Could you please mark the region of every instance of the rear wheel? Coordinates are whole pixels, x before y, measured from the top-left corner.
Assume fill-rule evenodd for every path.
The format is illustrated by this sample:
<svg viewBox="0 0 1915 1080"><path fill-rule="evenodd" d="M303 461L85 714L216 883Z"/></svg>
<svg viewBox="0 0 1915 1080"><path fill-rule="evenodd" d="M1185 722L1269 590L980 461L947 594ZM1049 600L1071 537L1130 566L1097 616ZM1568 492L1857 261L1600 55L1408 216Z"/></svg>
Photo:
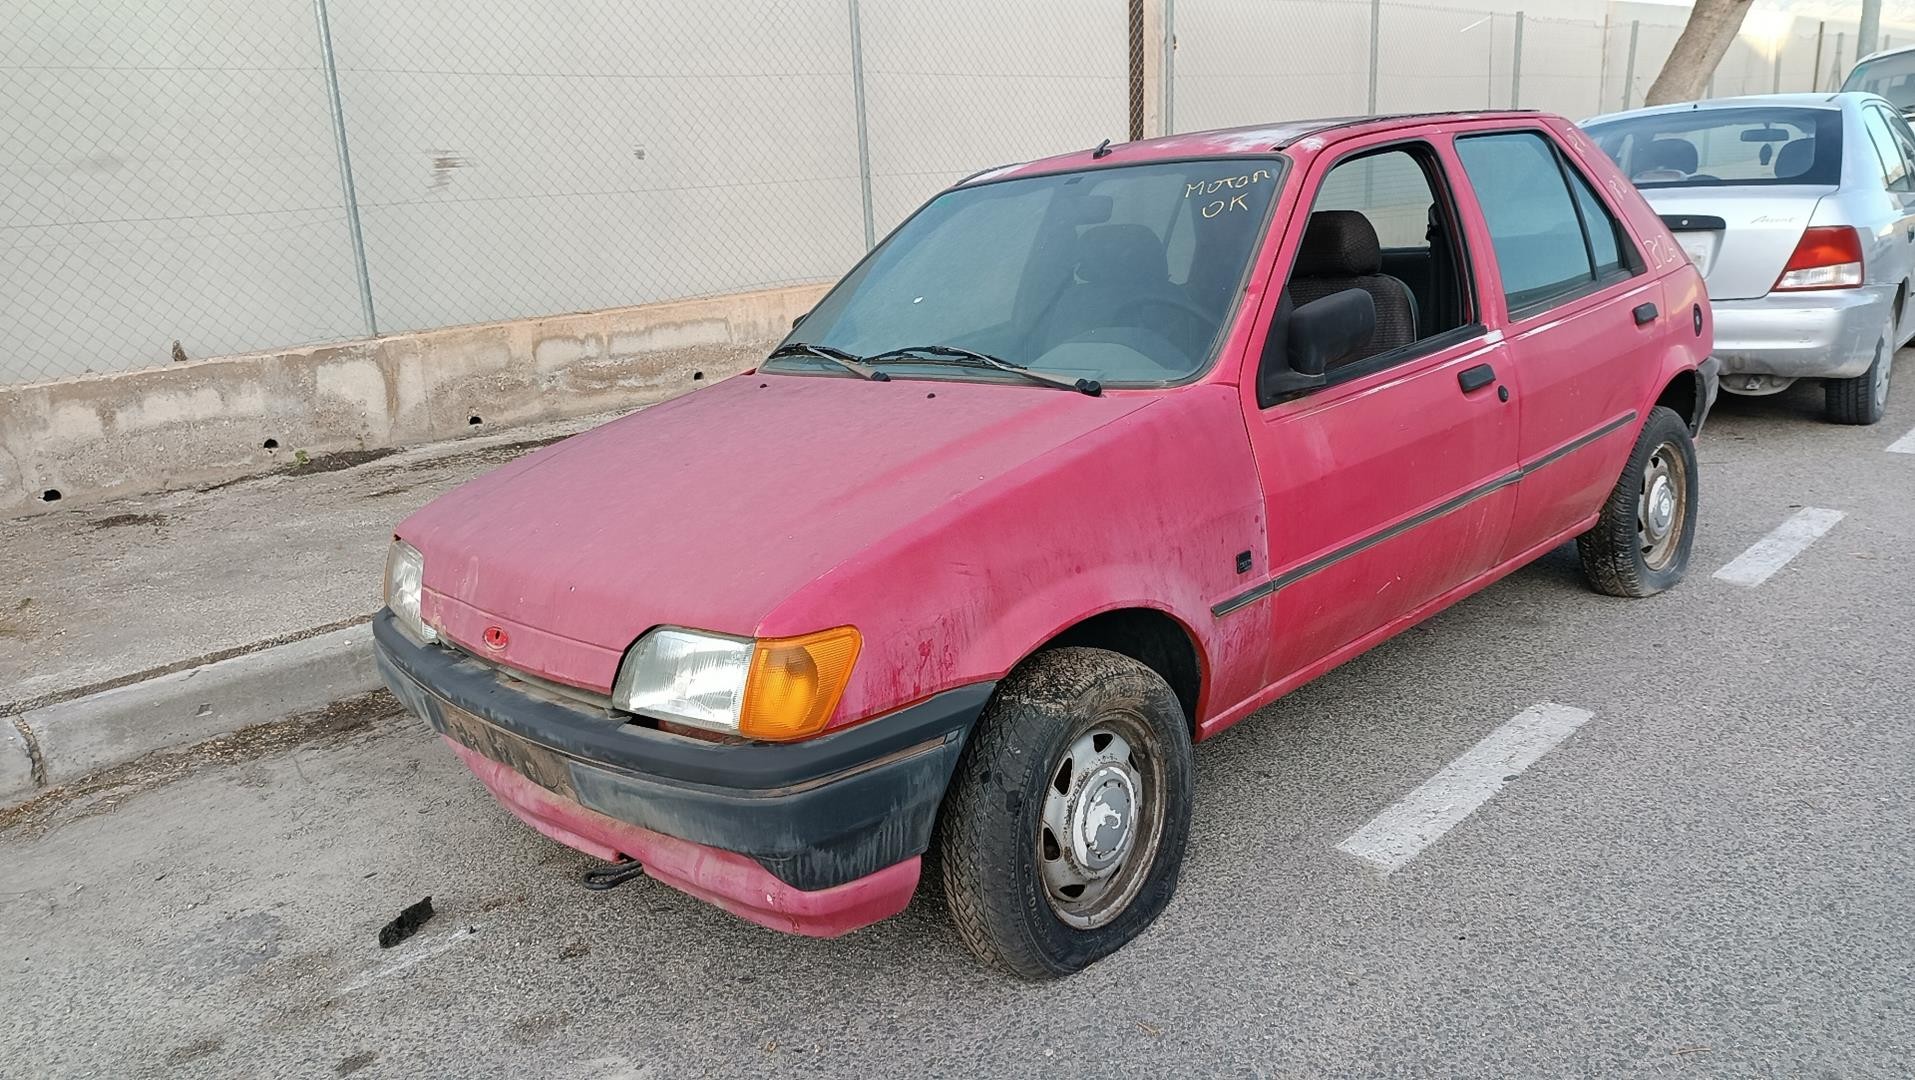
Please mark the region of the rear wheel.
<svg viewBox="0 0 1915 1080"><path fill-rule="evenodd" d="M1885 413L1891 372L1894 360L1894 321L1892 317L1889 326L1878 341L1872 363L1862 375L1846 379L1830 379L1825 381L1825 407L1828 418L1833 422L1854 425L1871 425L1880 421Z"/></svg>
<svg viewBox="0 0 1915 1080"><path fill-rule="evenodd" d="M1189 828L1193 781L1190 735L1176 696L1160 675L1135 660L1098 648L1060 648L1036 656L1004 682L983 716L956 776L939 827L938 852L948 904L962 940L980 959L1026 979L1051 979L1074 973L1123 946L1151 924L1174 894Z"/></svg>
<svg viewBox="0 0 1915 1080"><path fill-rule="evenodd" d="M1628 461L1595 526L1576 540L1584 571L1596 590L1613 596L1647 597L1677 584L1686 571L1694 534L1698 491L1697 466L1691 434L1681 417L1669 408L1653 407Z"/></svg>

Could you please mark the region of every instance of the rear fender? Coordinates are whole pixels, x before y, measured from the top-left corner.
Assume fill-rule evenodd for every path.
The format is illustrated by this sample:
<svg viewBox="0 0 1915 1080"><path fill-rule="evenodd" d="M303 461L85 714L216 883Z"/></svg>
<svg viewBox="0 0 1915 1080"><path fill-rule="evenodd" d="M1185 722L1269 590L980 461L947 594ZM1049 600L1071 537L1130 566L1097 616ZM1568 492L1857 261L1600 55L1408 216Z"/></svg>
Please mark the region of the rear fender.
<svg viewBox="0 0 1915 1080"><path fill-rule="evenodd" d="M1682 415L1693 433L1698 435L1714 398L1713 364L1709 360L1713 344L1713 316L1702 279L1692 266L1685 265L1663 279L1663 315L1666 321L1664 347L1659 354L1657 374L1652 383L1652 397L1639 412L1646 418L1651 407L1668 403ZM1679 382L1685 384L1686 390L1675 386ZM1670 396L1683 398L1679 404Z"/></svg>

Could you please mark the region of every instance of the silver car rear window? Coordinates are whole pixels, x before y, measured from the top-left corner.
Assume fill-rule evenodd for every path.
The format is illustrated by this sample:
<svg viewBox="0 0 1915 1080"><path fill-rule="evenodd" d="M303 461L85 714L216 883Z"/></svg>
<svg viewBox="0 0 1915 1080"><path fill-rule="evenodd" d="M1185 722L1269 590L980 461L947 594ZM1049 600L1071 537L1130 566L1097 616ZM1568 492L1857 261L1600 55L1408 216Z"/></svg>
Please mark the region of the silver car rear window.
<svg viewBox="0 0 1915 1080"><path fill-rule="evenodd" d="M1838 109L1750 107L1693 110L1628 116L1587 125L1587 133L1639 188L1796 184L1835 185L1840 181L1842 115Z"/></svg>

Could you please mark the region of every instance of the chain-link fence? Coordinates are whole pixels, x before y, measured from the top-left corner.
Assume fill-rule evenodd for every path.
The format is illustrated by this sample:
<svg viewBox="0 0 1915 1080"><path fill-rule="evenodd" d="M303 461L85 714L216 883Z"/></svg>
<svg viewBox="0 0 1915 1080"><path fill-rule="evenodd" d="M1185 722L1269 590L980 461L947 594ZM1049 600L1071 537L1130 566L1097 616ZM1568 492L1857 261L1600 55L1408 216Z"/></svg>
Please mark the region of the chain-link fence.
<svg viewBox="0 0 1915 1080"><path fill-rule="evenodd" d="M983 165L1021 159L1126 130L1129 64L1125 6L1094 0L931 6L907 0L773 0L750 3L588 1L529 6L480 0L131 0L109 5L69 0L0 0L6 31L0 38L0 260L0 384L439 326L618 306L832 278L932 191Z"/></svg>
<svg viewBox="0 0 1915 1080"><path fill-rule="evenodd" d="M1613 3L1599 21L1398 0L1004 0L935 5L907 0L572 0L540 6L464 0L0 0L0 385L448 325L618 306L830 279L940 186L983 167L1128 136L1134 119L1152 130L1189 130L1290 117L1520 105L1580 117L1638 104L1677 37L1682 10ZM1832 86L1854 57L1841 31L1781 17L1743 34L1715 76L1714 95Z"/></svg>
<svg viewBox="0 0 1915 1080"><path fill-rule="evenodd" d="M1192 130L1290 116L1483 108L1532 108L1579 118L1638 106L1681 33L1684 10L1641 4L1589 5L1601 18L1572 18L1399 0L1169 0L1176 55L1167 108L1176 130ZM1854 58L1843 51L1853 33L1765 8L1755 13L1718 68L1707 97L1834 88Z"/></svg>

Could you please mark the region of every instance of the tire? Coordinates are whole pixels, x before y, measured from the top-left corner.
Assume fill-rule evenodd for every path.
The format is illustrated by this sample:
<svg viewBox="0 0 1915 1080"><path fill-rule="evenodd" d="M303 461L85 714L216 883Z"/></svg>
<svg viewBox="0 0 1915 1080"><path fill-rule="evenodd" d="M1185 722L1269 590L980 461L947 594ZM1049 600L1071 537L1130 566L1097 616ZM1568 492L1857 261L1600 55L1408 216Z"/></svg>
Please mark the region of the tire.
<svg viewBox="0 0 1915 1080"><path fill-rule="evenodd" d="M1693 542L1698 501L1697 464L1692 437L1683 419L1668 407L1653 407L1614 489L1605 501L1597 524L1577 538L1577 548L1585 574L1596 591L1618 597L1648 597L1675 585L1685 575Z"/></svg>
<svg viewBox="0 0 1915 1080"><path fill-rule="evenodd" d="M1166 907L1174 894L1188 837L1194 782L1190 731L1174 692L1160 675L1133 659L1102 649L1071 647L1042 652L1009 676L985 710L957 771L940 820L936 843L948 907L961 939L983 962L1028 980L1054 979L1078 972L1139 936Z"/></svg>
<svg viewBox="0 0 1915 1080"><path fill-rule="evenodd" d="M1826 416L1831 422L1852 425L1872 425L1880 421L1885 413L1889 384L1894 358L1894 319L1877 342L1873 361L1867 371L1853 378L1824 380Z"/></svg>

